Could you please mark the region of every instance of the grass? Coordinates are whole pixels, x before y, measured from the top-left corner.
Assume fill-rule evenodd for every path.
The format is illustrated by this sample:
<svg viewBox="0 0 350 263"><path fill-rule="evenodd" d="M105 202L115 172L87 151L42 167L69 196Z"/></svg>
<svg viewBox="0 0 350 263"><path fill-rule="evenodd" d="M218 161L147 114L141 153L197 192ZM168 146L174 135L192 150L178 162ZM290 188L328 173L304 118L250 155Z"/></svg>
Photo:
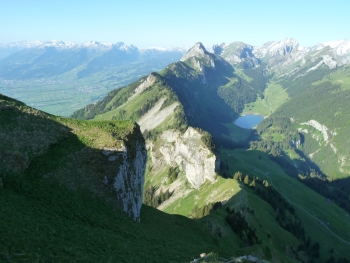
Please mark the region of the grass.
<svg viewBox="0 0 350 263"><path fill-rule="evenodd" d="M272 136L272 140L276 142L282 141L284 139L284 135L279 133L264 133L262 137L263 137L265 140L267 136ZM272 129L271 127L270 129Z"/></svg>
<svg viewBox="0 0 350 263"><path fill-rule="evenodd" d="M0 228L0 261L13 262L57 262L158 262L162 261L171 262L180 262L187 261L205 251L216 251L225 255L226 253L215 244L215 239L210 235L202 224L184 217L173 215L168 215L144 205L141 212L141 223L137 223L126 217L124 213L114 208L103 200L92 196L84 191L71 191L60 185L50 182L46 179L32 180L13 176L5 178L0 192L0 196L3 201L1 206L0 223L4 227Z"/></svg>
<svg viewBox="0 0 350 263"><path fill-rule="evenodd" d="M157 96L161 96L162 95L166 98L168 94L167 90L161 86L155 85L154 84L153 88L148 90L148 92L144 92L142 96L137 96L133 99L129 101L128 101L119 107L115 109L113 109L105 113L96 115L93 120L110 120L114 117L112 116L117 116L118 114L121 110L125 110L127 115L124 117L127 119L133 116L132 115L132 114L137 112L143 105L145 105L148 100L151 100Z"/></svg>
<svg viewBox="0 0 350 263"><path fill-rule="evenodd" d="M339 91L349 90L350 88L350 67L348 66L344 66L344 67L326 76L322 79L313 83L313 85L317 85L322 83L325 82L329 81L333 84L342 86L341 87L341 89Z"/></svg>
<svg viewBox="0 0 350 263"><path fill-rule="evenodd" d="M245 105L245 107L243 110L243 114L248 114L250 113L262 115L266 117L270 115L272 113L280 106L284 103L289 100L289 98L288 94L282 86L272 81L267 84L266 90L265 88L264 93L264 98L259 97L256 101Z"/></svg>
<svg viewBox="0 0 350 263"><path fill-rule="evenodd" d="M262 179L269 180L276 188L279 192L291 201L297 212L298 216L302 219L303 225L306 231L306 235L311 237L311 240L320 242L321 248L321 259L326 260L332 255L328 252L332 247L334 250L334 255L340 258L347 254L348 247L349 245L337 238L324 227L315 217L324 222L329 223L328 227L337 235L341 238L349 242L350 227L349 220L346 212L333 203L327 204L325 198L321 196L294 178L288 176L279 165L269 160L268 156L258 151L237 149L232 151L225 151L223 154L229 155L229 163L230 169L254 176L257 176ZM259 154L261 158L259 161Z"/></svg>
<svg viewBox="0 0 350 263"><path fill-rule="evenodd" d="M141 223L134 222L121 211L113 188L101 183L104 176L113 179L118 172L118 162L111 162L100 152L103 147L119 146L122 140L127 146L130 154L134 151L137 138L137 127L132 121L78 121L52 116L33 109L1 95L0 100L0 132L5 136L7 132L13 136L12 141L0 149L0 153L5 156L11 149L19 161L26 152L20 147L13 147L19 137L16 133L29 132L18 145L30 150L28 156L28 165L18 170L14 168L19 164L0 169L0 249L0 261L9 262L161 262L179 262L188 261L203 252L214 251L226 256L230 256L224 245L220 246L217 241L200 222L176 215L169 215L144 205L141 211ZM41 143L38 149L30 146ZM38 127L45 129L36 134ZM6 143L11 139L6 137Z"/></svg>
<svg viewBox="0 0 350 263"><path fill-rule="evenodd" d="M99 99L101 99L108 93L109 89L104 84L98 84L85 80L73 80L69 81L50 79L40 82L37 80L13 81L8 84L2 83L0 86L0 93L2 93L15 98L24 102L28 105L53 114L63 116L68 116L77 110ZM117 84L113 88L119 87Z"/></svg>
<svg viewBox="0 0 350 263"><path fill-rule="evenodd" d="M161 171L158 171L154 173L152 170L152 164L150 167L149 163L151 162L150 159L147 166L146 175L146 182L148 182L152 185L157 187L161 186L164 181L165 178L167 178L169 167L163 167L165 168Z"/></svg>
<svg viewBox="0 0 350 263"><path fill-rule="evenodd" d="M249 222L250 226L254 228L262 243L259 247L248 247L236 252L244 254L254 254L262 258L273 261L278 260L293 262L291 258L286 258L286 251L298 246L299 242L293 235L282 228L275 219L276 213L269 204L262 200L249 189L248 187L244 186L245 197L245 201L241 206L245 205L254 210L254 215L250 213L245 213L246 220ZM265 247L268 247L272 254L271 258L268 258L263 251ZM239 207L234 205L238 204L231 200L226 205L233 206L236 211Z"/></svg>
<svg viewBox="0 0 350 263"><path fill-rule="evenodd" d="M222 136L235 141L238 142L242 141L246 141L251 133L251 130L242 128L236 125L232 122L233 123L226 123L225 125L229 130L229 136L223 135Z"/></svg>
<svg viewBox="0 0 350 263"><path fill-rule="evenodd" d="M210 202L215 202L219 200L226 200L222 208L200 219L208 228L212 234L216 236L220 245L225 244L231 248L234 256L240 256L249 254L254 255L260 258L266 258L263 252L263 247L268 246L274 260L288 262L295 262L285 256L285 250L295 248L299 245L299 241L291 234L279 226L275 218L276 212L272 209L270 205L255 195L240 182L233 179L226 179L219 177L216 183L212 183L208 182L201 186L200 190L193 189L189 194L177 200L162 210L168 213L175 213L185 215L189 215L194 206L201 207ZM248 207L254 210L254 215L245 212L245 217L251 227L255 228L259 237L262 241L262 245L257 245L250 247L243 243L240 239L231 229L225 221L227 215L226 206L237 211L244 207Z"/></svg>
<svg viewBox="0 0 350 263"><path fill-rule="evenodd" d="M163 211L169 213L174 214L178 214L182 215L187 216L191 213L192 209L196 206L201 207L209 203L217 202L219 201L228 200L239 193L241 190L237 181L232 179L225 179L221 177L218 177L216 183L207 182L202 185L200 189L193 189L189 194L184 197L178 199L174 202L164 208Z"/></svg>

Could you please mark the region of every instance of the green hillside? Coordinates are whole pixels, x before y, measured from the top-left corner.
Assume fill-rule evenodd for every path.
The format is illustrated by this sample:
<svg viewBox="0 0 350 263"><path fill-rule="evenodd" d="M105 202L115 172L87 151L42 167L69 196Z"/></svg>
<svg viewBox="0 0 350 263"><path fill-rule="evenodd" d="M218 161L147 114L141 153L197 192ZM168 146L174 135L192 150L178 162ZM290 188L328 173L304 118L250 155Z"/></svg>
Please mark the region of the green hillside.
<svg viewBox="0 0 350 263"><path fill-rule="evenodd" d="M228 251L218 246L215 238L210 235L205 227L198 222L180 216L168 215L151 207L143 206L141 213L141 223L134 222L122 212L99 198L94 197L90 194L83 191L69 190L65 187L42 178L34 180L15 175L2 177L0 219L1 227L0 248L0 261L7 262L46 262L50 261L67 262L94 262L98 261L109 262L158 262L162 261L175 262L181 262L188 261L205 251L214 251L224 256L229 256Z"/></svg>
<svg viewBox="0 0 350 263"><path fill-rule="evenodd" d="M262 137L251 144L255 148L272 154L274 159L282 165L291 176L302 178L304 183L327 198L334 201L343 208L350 212L348 192L349 187L348 176L350 164L349 159L350 154L347 145L348 140L349 114L347 101L349 94L347 83L349 67L346 65L330 71L325 68L320 68L299 78L295 82L279 81L290 95L291 99L279 107L269 118L264 120L257 128L258 134Z"/></svg>
<svg viewBox="0 0 350 263"><path fill-rule="evenodd" d="M314 82L337 70L330 70L322 66L313 70L308 70L321 62L316 59L306 58L304 66L292 74L285 77L268 75L262 68L240 69L236 70L218 56L209 53L197 43L178 63L171 64L159 73L153 73L122 89L111 92L104 100L75 112L73 117L82 119L105 120L131 118L136 121L142 121L145 116L157 108L160 113L175 103L181 104L161 124L153 126L150 130L144 130L149 151L146 179L147 202L163 211L200 219L218 239L220 244L228 244L234 247L241 247L241 253L250 254L273 261L325 262L332 257L338 260L347 257L348 237L348 229L346 213L342 208L346 208L346 204L341 204L341 198L332 198L316 188L323 177L316 161L308 159L307 155L317 144L306 144L311 133L323 137L323 132L308 126L309 135L302 135L300 129L306 129L306 122L315 119L325 125L329 131L328 140L346 135L332 125L330 115L324 114L324 110L329 108L329 114L333 114L341 95L344 101L345 90ZM166 148L163 140L165 135L174 136L164 131L177 129L183 132L186 126L198 127L210 133L216 144L215 153L220 161L220 166L215 181L203 183L197 190L191 186L181 170L174 163L165 165L160 152L153 153L154 149ZM261 114L267 117L258 127L256 131L241 129L232 123L240 112ZM333 194L344 196L347 186L339 187L333 184ZM333 155L324 166L331 169L337 161ZM237 171L242 171L242 177L239 181L231 179ZM290 68L281 69L280 74L290 71L299 62L295 62ZM162 169L155 169L157 162L163 162ZM308 178L322 178L314 183ZM230 222L241 226L238 231ZM248 184L244 183L246 175L249 175ZM156 122L156 113L150 121ZM258 186L248 186L254 181ZM330 133L336 130L337 135ZM329 146L331 142L323 142Z"/></svg>
<svg viewBox="0 0 350 263"><path fill-rule="evenodd" d="M206 51L198 42L193 48L194 55L186 60L171 64L159 73L153 73L121 89L111 91L104 99L75 112L71 117L81 119L93 119L97 120L108 119L118 119L131 118L137 121L161 99L165 99L162 109L174 102L180 103L176 117L181 124L185 123L190 126L200 128L211 133L217 143L227 143L227 141L241 141L234 136L240 132L240 127L230 125L243 109L245 103L253 102L265 89L267 79L260 70L250 69L243 70L236 73L233 67L223 59ZM139 95L136 91L140 84L146 81L151 76L156 79ZM169 126L165 125L166 128L179 128L178 124ZM201 55L194 52L203 52L205 55Z"/></svg>
<svg viewBox="0 0 350 263"><path fill-rule="evenodd" d="M347 212L342 209L334 202L329 202L323 197L300 182L292 177L288 176L280 165L276 164L269 156L259 151L238 149L236 150L223 152L223 158L227 159L231 169L242 172L243 177L247 174L254 177L258 177L262 180L267 180L270 186L274 187L282 196L283 198L295 208L296 213L300 218L306 234L313 242L318 241L320 244L320 262L324 261L333 255L339 258L346 257L349 244L348 234L350 229L348 222ZM257 206L258 201L250 202L249 207ZM333 247L334 253L328 253ZM248 200L250 199L248 194Z"/></svg>
<svg viewBox="0 0 350 263"><path fill-rule="evenodd" d="M225 248L225 244L219 245L217 241L200 222L185 217L168 215L151 207L143 206L141 212L141 222L135 222L126 216L109 186L102 183L104 176L109 176L116 172L118 166L107 161L101 153L101 148L105 146L111 147L123 140L129 148L129 152L135 151L134 141L139 136L134 123L130 121L106 121L94 122L78 121L49 115L27 106L20 102L1 95L0 100L0 135L3 142L1 149L0 194L1 198L0 219L0 261L9 262L45 262L52 261L65 262L69 261L82 262L108 261L113 262L157 262L161 261L176 262L188 261L204 251L208 252L213 251L227 257L233 254Z"/></svg>
<svg viewBox="0 0 350 263"><path fill-rule="evenodd" d="M213 262L226 262L237 256L249 255L272 262L348 262L349 232L349 188L350 154L347 149L349 120L347 107L349 66L337 66L328 48L303 54L268 53L262 60L255 58L252 47L241 43L230 44L222 56L210 53L198 42L180 61L169 65L158 73L151 73L120 89L110 91L104 99L77 111L68 119L47 114L4 96L0 97L0 137L5 144L0 150L2 199L7 201L1 211L0 224L9 226L1 231L1 259L9 261L71 261L77 258L82 261L141 262L187 262L203 252L215 252L220 256ZM104 74L102 61L113 63L121 54L114 51L108 55L92 59L90 65L80 72L79 78L85 78L85 74ZM254 131L238 127L232 123L242 113L256 113L266 117ZM125 186L117 191L115 187L124 170L130 177L137 172L142 174L142 178L122 180ZM136 203L140 204L141 197L144 204L140 213L132 216ZM123 200L123 189L138 196ZM131 190L136 183L142 184L139 190ZM114 149L115 155L110 158L108 149ZM137 223L128 218L125 213L137 220L142 220Z"/></svg>

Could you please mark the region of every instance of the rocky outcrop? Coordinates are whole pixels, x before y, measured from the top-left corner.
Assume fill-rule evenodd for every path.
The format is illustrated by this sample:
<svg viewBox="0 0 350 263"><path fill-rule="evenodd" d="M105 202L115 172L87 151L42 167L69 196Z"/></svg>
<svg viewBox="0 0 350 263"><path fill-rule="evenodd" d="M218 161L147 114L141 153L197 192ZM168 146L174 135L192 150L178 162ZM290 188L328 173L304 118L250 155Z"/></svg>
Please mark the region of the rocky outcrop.
<svg viewBox="0 0 350 263"><path fill-rule="evenodd" d="M291 38L286 38L281 41L274 41L265 43L262 47L254 47L253 54L267 64L266 69L269 71L279 73L283 72L284 69L299 60L303 59L310 49L306 47L301 47L295 39Z"/></svg>
<svg viewBox="0 0 350 263"><path fill-rule="evenodd" d="M159 148L152 144L149 150L153 165L161 167L165 165L165 164L173 167L178 166L185 175L191 186L197 189L207 180L214 182L217 174L215 173L218 163L216 156L206 147L202 141L202 134L190 126L183 135L178 131L174 131L168 130L163 132L155 144L160 145Z"/></svg>
<svg viewBox="0 0 350 263"><path fill-rule="evenodd" d="M128 158L127 151L122 154L123 159L122 163L119 167L119 171L116 177L113 185L117 193L117 198L121 201L123 209L129 216L135 220L140 220L140 211L142 204L142 200L144 180L144 175L146 163L146 158L145 151L139 142L136 146L136 156L132 159Z"/></svg>
<svg viewBox="0 0 350 263"><path fill-rule="evenodd" d="M188 51L185 55L184 54L180 60L181 61L183 62L192 57L201 57L206 56L208 52L206 50L202 43L198 42L190 49Z"/></svg>
<svg viewBox="0 0 350 263"><path fill-rule="evenodd" d="M324 125L321 124L315 120L308 120L310 121L303 123L299 123L302 125L309 125L316 129L317 130L321 132L323 138L322 138L326 145L330 142L330 137L337 135L335 134L337 133L330 130ZM319 141L318 136L316 140Z"/></svg>
<svg viewBox="0 0 350 263"><path fill-rule="evenodd" d="M156 79L156 75L154 73L150 73L147 78L141 81L141 84L135 89L133 95L127 100L131 100L133 99L143 91L154 83Z"/></svg>
<svg viewBox="0 0 350 263"><path fill-rule="evenodd" d="M329 67L329 69L332 69L337 67L337 63L332 57L328 55L324 55L323 57L322 55L322 60L313 67L307 70L307 72L315 70L319 68L320 66L325 65Z"/></svg>
<svg viewBox="0 0 350 263"><path fill-rule="evenodd" d="M133 136L137 138L131 138L131 143L122 148L122 152L119 151L115 153L120 155L120 160L118 163L118 172L114 179L113 186L116 191L118 200L119 200L125 213L136 221L140 221L140 211L142 203L145 168L146 168L147 154L144 140L138 127L137 132ZM104 183L107 184L106 177Z"/></svg>
<svg viewBox="0 0 350 263"><path fill-rule="evenodd" d="M237 65L241 64L243 68L252 68L257 67L260 65L260 61L253 53L254 46L248 45L242 42L233 42L227 45L223 44L222 43L219 47L214 46L213 49L218 51L218 47L222 48L221 49L220 55L227 61L231 64L233 65Z"/></svg>
<svg viewBox="0 0 350 263"><path fill-rule="evenodd" d="M162 109L162 107L166 99L167 98L161 98L151 109L138 120L138 124L140 125L142 133L146 130L151 130L155 128L159 125L168 117L172 114L173 114L176 108L179 104L178 102L175 102L170 105L169 106Z"/></svg>
<svg viewBox="0 0 350 263"><path fill-rule="evenodd" d="M194 69L202 73L205 69L205 67L209 67L215 69L215 63L214 59L215 55L208 52L202 44L202 43L198 42L184 55L183 56L180 60L182 62L188 61L192 65Z"/></svg>

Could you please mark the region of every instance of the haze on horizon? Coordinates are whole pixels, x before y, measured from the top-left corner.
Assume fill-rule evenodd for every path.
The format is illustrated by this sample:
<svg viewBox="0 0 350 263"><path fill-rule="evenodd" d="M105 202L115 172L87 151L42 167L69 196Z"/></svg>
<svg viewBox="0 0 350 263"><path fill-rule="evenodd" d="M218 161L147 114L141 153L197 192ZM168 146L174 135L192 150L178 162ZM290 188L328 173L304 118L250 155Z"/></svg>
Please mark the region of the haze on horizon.
<svg viewBox="0 0 350 263"><path fill-rule="evenodd" d="M348 13L350 2L339 0L328 2L296 0L292 2L271 0L272 1L253 1L249 3L242 1L186 1L182 0L161 2L155 0L143 1L139 0L117 3L111 0L97 1L72 1L64 0L53 2L38 0L29 1L21 0L6 0L2 2L0 13L0 24L6 25L1 27L0 43L7 43L20 41L49 40L59 40L80 43L91 41L108 42L123 42L127 44L132 44L140 48L157 47L175 47L179 46L188 47L199 41L208 46L225 42L241 41L253 45L261 45L266 42L282 40L287 37L295 38L302 46L312 46L320 42L350 39L350 32L346 29L350 24L350 17Z"/></svg>

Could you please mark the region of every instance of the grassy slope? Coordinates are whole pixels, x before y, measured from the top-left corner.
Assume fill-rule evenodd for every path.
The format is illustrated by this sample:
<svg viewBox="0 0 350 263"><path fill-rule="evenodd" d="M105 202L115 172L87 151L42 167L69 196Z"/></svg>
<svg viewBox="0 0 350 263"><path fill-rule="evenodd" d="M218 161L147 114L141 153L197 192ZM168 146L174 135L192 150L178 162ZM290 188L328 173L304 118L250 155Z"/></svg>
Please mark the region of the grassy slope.
<svg viewBox="0 0 350 263"><path fill-rule="evenodd" d="M189 194L177 200L170 205L165 207L163 211L170 213L174 213L189 216L194 206L202 207L206 204L220 200L226 200L224 207L200 219L217 238L221 245L225 244L231 247L234 252L234 255L238 256L246 254L250 254L273 261L293 262L292 258L287 258L285 254L286 250L291 249L292 246L297 247L300 243L293 235L281 228L275 220L275 212L270 205L255 195L240 182L233 179L224 179L218 176L218 180L213 184L207 182L198 190L193 189ZM257 230L257 234L262 241L262 245L257 245L250 247L243 243L240 239L231 229L225 221L227 214L225 208L228 207L237 211L245 206L255 211L254 215L245 212L245 216L250 225ZM268 259L263 250L267 247L271 251L272 257ZM237 248L243 248L238 251Z"/></svg>
<svg viewBox="0 0 350 263"><path fill-rule="evenodd" d="M348 104L348 98L350 95L350 90L344 90L329 82L324 82L315 87L314 85L302 94L288 102L276 111L275 116L293 117L298 124L311 120L315 120L324 125L331 131L336 131L336 134L330 136L330 142L337 150L337 154L332 150L330 145L326 145L323 138L318 142L310 136L314 130L316 135L318 132L310 126L306 127L305 124L302 128L307 128L310 134L305 134L305 140L302 149L306 155L314 154L312 159L326 175L335 178L340 178L347 174L349 170L348 159L342 168L340 164L340 156L346 156L345 160L350 156L350 152L347 146L348 138L349 117Z"/></svg>
<svg viewBox="0 0 350 263"><path fill-rule="evenodd" d="M350 227L350 222L346 212L333 203L328 204L324 198L295 179L288 176L280 166L268 159L268 155L258 151L249 151L237 149L232 151L222 150L221 160L227 160L231 171L242 171L243 175L248 174L266 180L273 184L284 197L292 203L306 231L306 236L311 238L312 242L319 241L321 248L320 262L327 260L332 255L338 258L344 257L347 253ZM219 178L215 184L207 183L199 190L192 190L188 195L164 208L165 212L189 215L196 204L199 208L206 203L216 201L222 193L227 194L228 201L224 207L229 206L237 210L244 205L249 207L255 211L254 216L248 213L246 218L250 225L254 227L262 241L262 245L242 249L241 253L250 253L263 257L263 248L267 246L272 252L273 257L286 260L285 255L291 246L298 246L298 241L294 236L282 229L275 220L276 212L265 202L245 187L241 188L236 180ZM225 223L224 218L227 214L223 208L201 219L216 236L220 232L220 243L227 243L236 248L241 245L240 240ZM333 255L329 252L331 248L335 249ZM328 229L321 222L327 224ZM268 170L269 175L265 175Z"/></svg>
<svg viewBox="0 0 350 263"><path fill-rule="evenodd" d="M164 208L163 211L170 213L174 213L189 216L194 206L202 207L210 202L215 202L219 200L227 200L224 207L200 219L209 228L212 233L218 237L220 244L227 244L233 248L235 256L250 254L273 261L281 261L294 262L291 258L286 258L286 253L294 247L294 249L299 245L299 241L291 234L279 226L278 222L275 219L276 213L269 204L262 200L240 182L232 179L224 179L218 176L218 179L214 184L206 183L198 190L193 189L189 194L177 200ZM227 206L237 211L243 208L244 206L254 210L255 214L245 213L246 219L252 227L256 229L257 234L262 241L262 245L256 245L251 247L247 247L226 223L225 218L228 213L224 210ZM272 257L268 259L263 250L267 248L272 252ZM239 247L243 248L240 250L235 250Z"/></svg>
<svg viewBox="0 0 350 263"><path fill-rule="evenodd" d="M349 240L350 226L348 217L346 212L333 203L328 205L324 197L321 196L297 180L286 175L281 167L268 159L268 156L258 151L247 151L238 149L233 151L228 151L224 154L229 154L229 164L230 168L243 173L260 177L258 178L269 180L281 194L288 198L295 208L299 217L302 219L303 225L306 231L306 235L311 237L312 242L319 241L320 243L321 258L326 261L331 255L328 251L334 247L334 255L338 257L343 257L347 254L348 246L350 246L340 239L343 239L348 242ZM325 226L320 224L320 220L325 223L329 223L328 227L334 234L327 230ZM259 161L259 155L263 158ZM267 171L270 175L265 175ZM338 239L335 235L339 236Z"/></svg>
<svg viewBox="0 0 350 263"><path fill-rule="evenodd" d="M215 244L215 239L208 233L202 224L184 217L167 215L152 208L144 206L141 213L141 223L137 223L126 217L123 212L115 209L104 201L93 197L85 192L72 191L44 179L33 181L21 178L5 178L3 182L3 187L0 192L2 202L0 221L2 225L0 243L0 259L8 262L29 261L45 262L49 261L72 262L108 262L157 262L167 260L177 262L184 261L196 256L203 251L213 251L222 252Z"/></svg>
<svg viewBox="0 0 350 263"><path fill-rule="evenodd" d="M207 204L211 202L215 202L223 200L228 200L233 196L239 193L241 190L237 181L232 179L224 179L219 176L214 184L208 182L202 185L200 189L193 189L190 194L183 198L177 200L163 210L168 213L177 214L188 216L195 205L202 207Z"/></svg>
<svg viewBox="0 0 350 263"><path fill-rule="evenodd" d="M321 246L321 256L323 260L328 259L330 255L328 252L333 243L337 246L335 254L338 257L342 257L346 251L343 244L336 243L340 240L331 235L330 232L326 232L320 231L320 226L317 220L316 220L300 208L296 207L299 215L302 219L311 236L313 241L320 240ZM268 163L258 168L260 170L254 171L253 167L248 168L244 165L233 162L235 161L229 163L231 170L240 170L255 176L254 172L261 173L260 177L264 176L262 172L268 171L271 169L277 169L274 174L277 178L272 178L273 174L270 175L276 187L285 188L286 182L294 186L293 184L295 180L287 176L279 166L272 162L265 160ZM303 189L298 197L294 197L295 193L290 197L288 196L293 203L293 198L295 198L295 203L308 210L312 211L313 208L316 214L317 210L322 208L326 200L313 192L310 193L310 189L305 187L297 181L297 188ZM275 107L273 107L274 110L286 100L289 98L285 90L278 84L271 82L268 89L265 92L265 100ZM340 223L335 222L330 215L339 213L344 211L336 207L331 209L325 209L321 214L322 218L319 218L323 221L328 222L336 227L335 228L336 234L341 232L344 230ZM180 206L175 207L175 205L168 208L185 215L189 213L194 204L193 200L196 196L193 191L187 199L185 198L179 202ZM274 244L281 244L281 234L275 231L276 241L270 241ZM244 153L246 162L251 162L252 158L249 154ZM303 194L312 200L317 200L314 202L305 202ZM256 201L252 201L252 206L260 207L260 203ZM207 193L198 199L203 201L210 191L207 191ZM277 184L275 183L275 179L281 179L281 174L284 175L281 181L277 180ZM271 215L271 220L267 220L266 224L268 225L273 218ZM252 156L258 160L258 155L256 154ZM277 135L274 140L280 140ZM277 250L284 252L281 247ZM265 107L265 111L267 112L268 107ZM261 110L263 110L262 103L261 106ZM242 132L242 138L245 136ZM266 232L261 232L265 235L266 235ZM250 200L254 200L253 196ZM323 244L323 240L326 240ZM263 155L266 158L262 153L258 153Z"/></svg>
<svg viewBox="0 0 350 263"><path fill-rule="evenodd" d="M184 217L168 215L146 206L142 208L141 223L136 223L127 217L111 202L104 201L113 199L113 194L101 184L102 177L114 170L103 158L100 149L104 146L113 146L120 139L127 137L134 125L131 121L117 122L94 122L70 120L48 115L3 96L0 102L0 136L6 143L1 149L1 154L12 156L15 161L12 165L1 166L0 177L0 226L0 261L13 262L33 261L40 262L97 262L157 262L166 260L176 262L187 261L202 252L216 251L223 255L228 255L223 246L219 248L217 241L210 235L202 224ZM125 143L130 143L131 137Z"/></svg>
<svg viewBox="0 0 350 263"><path fill-rule="evenodd" d="M350 67L347 65L346 65L341 68L333 73L330 74L320 80L315 82L314 85L316 85L329 81L334 84L340 85L342 88L342 90L346 90L350 89Z"/></svg>
<svg viewBox="0 0 350 263"><path fill-rule="evenodd" d="M243 109L243 114L250 114L248 113L259 114L264 116L268 116L273 112L280 106L289 99L288 93L285 91L281 85L272 81L267 84L266 90L265 88L264 93L264 97L263 99L259 97L255 102L250 103L246 104L244 110Z"/></svg>
<svg viewBox="0 0 350 263"><path fill-rule="evenodd" d="M287 257L286 254L292 247L297 247L300 243L293 235L282 228L275 219L276 213L269 204L262 200L251 192L248 188L241 184L241 190L238 195L233 196L225 205L222 209L216 211L208 216L201 219L214 233L220 228L221 237L220 240L223 243L231 243L242 248L236 252L236 255L240 255L249 254L275 262L296 262L292 259ZM258 236L262 243L252 246L247 246L241 243L240 239L234 234L224 219L227 215L225 207L233 208L236 211L243 208L244 206L254 210L254 214L243 212L247 221L251 227L255 229ZM271 252L271 257L266 252L267 249Z"/></svg>
<svg viewBox="0 0 350 263"><path fill-rule="evenodd" d="M299 71L306 75L292 79L299 74L294 75L289 79L275 79L276 82L271 81L264 93L265 99L258 98L255 102L246 105L243 113L253 113L268 116L273 113L274 118L275 116L295 118L298 123L306 122L313 119L332 130L336 130L337 136L331 136L331 143L337 150L336 154L329 144L325 144L323 140L323 136L317 136L321 139L317 141L310 135L319 134L317 130L308 125L296 125L295 129L298 128L307 129L309 134L304 133L305 139L304 144L299 149L315 163L323 173L330 177L338 179L346 177L350 168L348 162L341 166L339 164L342 155L349 156L349 151L344 142L348 142L348 136L347 131L348 121L347 101L346 99L349 95L350 66L344 66L335 70L330 70L325 65L319 68L306 74L307 67L305 66ZM272 134L268 131L261 137L265 138L271 135L274 141L281 141L280 135ZM304 159L294 151L286 151L287 154L296 159ZM292 98L287 97L289 92ZM271 104L276 106L270 108Z"/></svg>
<svg viewBox="0 0 350 263"><path fill-rule="evenodd" d="M149 100L151 100L157 96L162 97L164 96L165 98L169 96L169 95L166 89L160 85L156 85L152 86L152 88L147 90L147 92L143 92L141 96L137 96L133 99L128 101L119 107L102 114L99 114L94 117L94 120L111 120L113 116L118 116L118 114L121 110L125 110L126 112L125 118L127 119L131 117L133 112L134 113L142 107Z"/></svg>

